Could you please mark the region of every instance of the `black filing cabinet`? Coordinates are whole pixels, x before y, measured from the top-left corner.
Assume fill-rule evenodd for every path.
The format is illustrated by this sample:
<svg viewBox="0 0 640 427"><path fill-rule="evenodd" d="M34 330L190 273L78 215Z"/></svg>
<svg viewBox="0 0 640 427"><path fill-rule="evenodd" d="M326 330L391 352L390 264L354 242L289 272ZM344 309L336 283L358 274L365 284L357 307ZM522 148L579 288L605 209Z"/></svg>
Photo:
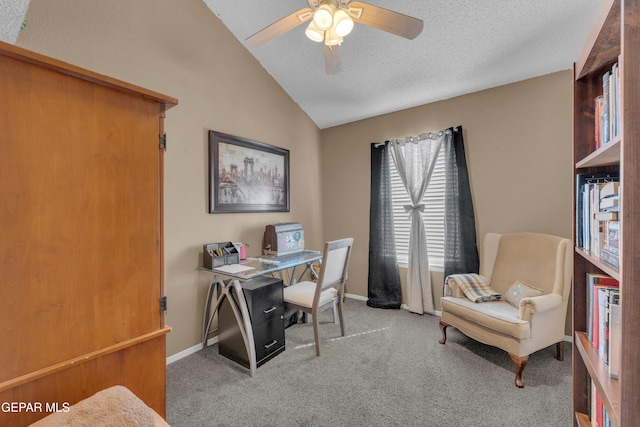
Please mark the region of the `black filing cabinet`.
<svg viewBox="0 0 640 427"><path fill-rule="evenodd" d="M241 283L252 324L256 356L256 366L260 366L280 353L285 350L283 280L269 277L258 277ZM219 310L218 327L218 341L220 354L244 366L249 368L249 360L239 327L228 301L226 298Z"/></svg>

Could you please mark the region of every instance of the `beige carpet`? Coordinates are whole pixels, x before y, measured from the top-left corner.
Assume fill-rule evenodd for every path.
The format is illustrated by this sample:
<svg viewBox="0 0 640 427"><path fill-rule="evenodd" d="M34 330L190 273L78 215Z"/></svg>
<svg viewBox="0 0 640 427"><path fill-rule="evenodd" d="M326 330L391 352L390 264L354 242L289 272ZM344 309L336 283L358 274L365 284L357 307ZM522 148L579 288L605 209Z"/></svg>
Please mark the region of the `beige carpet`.
<svg viewBox="0 0 640 427"><path fill-rule="evenodd" d="M564 362L556 361L554 346L532 354L523 375L525 389L515 388L512 361L503 351L473 341L453 328L449 328L447 345L439 345L438 317L412 314L405 310L370 309L363 301L347 299L345 307L347 337L341 338L339 326L330 322L330 311L323 313L321 329L321 357L315 357L312 325L306 324L294 325L286 330L286 351L257 369L256 377L251 378L247 370L219 355L216 344L168 366L167 400L167 421L173 426L513 426L571 426L571 348L567 342Z"/></svg>

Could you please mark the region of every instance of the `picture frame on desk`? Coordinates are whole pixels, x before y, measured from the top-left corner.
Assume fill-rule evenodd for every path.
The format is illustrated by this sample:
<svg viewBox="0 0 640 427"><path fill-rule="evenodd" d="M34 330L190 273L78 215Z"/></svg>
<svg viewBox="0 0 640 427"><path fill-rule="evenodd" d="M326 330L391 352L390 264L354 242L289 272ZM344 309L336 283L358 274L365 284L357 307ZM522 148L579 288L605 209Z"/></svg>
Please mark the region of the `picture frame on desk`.
<svg viewBox="0 0 640 427"><path fill-rule="evenodd" d="M252 140L210 130L209 135L209 213L276 212L290 212L290 197L289 150Z"/></svg>

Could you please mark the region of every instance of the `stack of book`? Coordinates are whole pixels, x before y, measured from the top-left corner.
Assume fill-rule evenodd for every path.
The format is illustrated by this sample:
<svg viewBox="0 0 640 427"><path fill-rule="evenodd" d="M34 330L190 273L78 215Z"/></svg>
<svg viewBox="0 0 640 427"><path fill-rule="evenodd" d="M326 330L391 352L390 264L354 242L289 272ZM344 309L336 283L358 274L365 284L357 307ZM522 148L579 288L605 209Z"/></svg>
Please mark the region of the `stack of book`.
<svg viewBox="0 0 640 427"><path fill-rule="evenodd" d="M620 77L618 63L615 63L610 70L606 71L602 77L602 90L603 94L595 97L595 149L607 144L619 136L621 131L620 114L620 88L619 81Z"/></svg>
<svg viewBox="0 0 640 427"><path fill-rule="evenodd" d="M576 240L577 246L590 252L594 256L602 259L617 268L619 264L619 221L620 185L618 177L609 175L603 176L598 176L587 174L577 174L576 195Z"/></svg>
<svg viewBox="0 0 640 427"><path fill-rule="evenodd" d="M594 220L600 222L604 232L604 238L602 242L602 247L599 254L601 259L617 268L619 267L619 234L620 224L618 219L619 211L619 182L611 181L603 185L600 189L599 196L600 200L599 205L599 212L595 214Z"/></svg>
<svg viewBox="0 0 640 427"><path fill-rule="evenodd" d="M609 415L600 396L597 392L597 389L591 380L591 395L590 399L591 405L591 426L596 427L611 427L612 423Z"/></svg>
<svg viewBox="0 0 640 427"><path fill-rule="evenodd" d="M620 294L619 283L616 279L602 274L587 273L587 306L588 310L587 325L587 336L593 346L598 352L602 360L608 367L610 377L618 378L620 359Z"/></svg>

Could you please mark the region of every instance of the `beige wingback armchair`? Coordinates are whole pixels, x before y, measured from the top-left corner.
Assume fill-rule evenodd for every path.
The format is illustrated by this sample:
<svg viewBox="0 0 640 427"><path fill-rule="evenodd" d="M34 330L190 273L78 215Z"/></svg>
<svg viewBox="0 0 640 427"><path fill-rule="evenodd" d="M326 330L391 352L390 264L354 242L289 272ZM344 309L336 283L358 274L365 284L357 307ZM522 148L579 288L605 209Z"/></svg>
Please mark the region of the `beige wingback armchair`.
<svg viewBox="0 0 640 427"><path fill-rule="evenodd" d="M441 345L446 343L446 328L451 325L466 335L480 342L497 347L507 352L514 362L516 374L515 380L516 386L523 387L522 374L531 353L556 344L556 359L564 360L564 330L572 277L572 245L570 240L555 236L537 233L519 233L501 234L487 233L482 241L479 277L474 275L476 279L484 282L489 290L487 294L497 293L501 295L499 301L473 302L464 291L470 288L460 280L470 275L456 275L446 278L445 295L441 300L441 317L440 326L442 333Z"/></svg>

